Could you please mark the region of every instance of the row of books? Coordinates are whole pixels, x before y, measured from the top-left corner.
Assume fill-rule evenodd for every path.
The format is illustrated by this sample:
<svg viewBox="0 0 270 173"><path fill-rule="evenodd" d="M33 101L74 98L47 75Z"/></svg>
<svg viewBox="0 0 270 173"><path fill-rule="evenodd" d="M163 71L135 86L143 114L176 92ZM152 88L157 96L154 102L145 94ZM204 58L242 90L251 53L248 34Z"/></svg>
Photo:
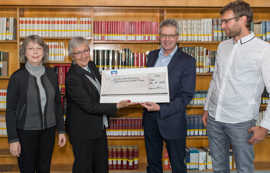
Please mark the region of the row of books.
<svg viewBox="0 0 270 173"><path fill-rule="evenodd" d="M197 148L189 147L191 148L186 148L186 159L187 169L190 170L200 170L198 171L208 170L213 168L212 164L212 160L211 156L209 152L209 148ZM235 168L233 159L233 155L232 150L230 150L229 161L230 168L231 170Z"/></svg>
<svg viewBox="0 0 270 173"><path fill-rule="evenodd" d="M36 34L45 37L56 37L63 38L77 36L92 37L96 40L131 40L150 41L159 40L159 22L147 21L117 21L119 20L110 21L100 20L92 22L91 18L65 17L23 17L19 17L19 29L21 38L29 35ZM179 41L192 41L199 42L220 41L228 39L221 27L221 20L216 18L204 18L202 19L177 19L179 26ZM16 18L12 17L0 17L0 40L12 40L16 39ZM259 21L261 22L252 23L251 27L256 35L266 41L270 41L270 21ZM93 22L93 37L92 34L92 24Z"/></svg>
<svg viewBox="0 0 270 173"><path fill-rule="evenodd" d="M47 44L49 48L49 55L48 60L51 61L65 61L65 57L69 55L68 54L67 52L65 43L61 41L59 43L59 41L57 42L47 42Z"/></svg>
<svg viewBox="0 0 270 173"><path fill-rule="evenodd" d="M215 67L215 63L216 51L209 50L203 47L182 47L182 51L192 56L196 59L196 72L199 73L204 73L213 72Z"/></svg>
<svg viewBox="0 0 270 173"><path fill-rule="evenodd" d="M68 18L62 17L55 18L41 17L42 18L34 17L22 17L19 19L20 29L19 29L21 37L24 37L28 35L37 34L43 37L70 37L75 36L92 37L96 40L112 40L153 41L159 40L159 22L151 21L127 21L109 20L111 21L103 20L92 21L92 18L82 18L72 17ZM204 42L215 41L219 41L223 40L227 38L221 28L221 24L220 19L203 18L205 19L185 19L177 20L179 25L179 41L197 41ZM91 28L92 24L93 23L93 37Z"/></svg>
<svg viewBox="0 0 270 173"><path fill-rule="evenodd" d="M0 89L0 109L6 109L6 100L7 90L5 89Z"/></svg>
<svg viewBox="0 0 270 173"><path fill-rule="evenodd" d="M0 76L8 76L8 68L9 54L8 52L0 51Z"/></svg>
<svg viewBox="0 0 270 173"><path fill-rule="evenodd" d="M253 23L252 28L254 30L254 34L262 39L266 41L270 41L270 21L261 21L259 22Z"/></svg>
<svg viewBox="0 0 270 173"><path fill-rule="evenodd" d="M189 115L186 117L187 125L187 136L207 136L207 132L206 129L203 124L202 120L202 116L200 115Z"/></svg>
<svg viewBox="0 0 270 173"><path fill-rule="evenodd" d="M221 20L219 19L213 18L205 18L201 19L183 19L177 20L179 27L179 41L188 41L201 42L220 41L227 39L227 38L221 28Z"/></svg>
<svg viewBox="0 0 270 173"><path fill-rule="evenodd" d="M142 119L140 118L111 118L110 121L110 127L106 130L107 136L144 136L144 132L142 126ZM202 116L200 115L188 115L186 119L187 119L187 136L207 136L207 132L202 122ZM0 135L7 135L5 117L5 115L1 114L0 115ZM260 113L259 111L259 116L257 118L256 125L259 125L260 123L264 117L265 113L265 111L261 111Z"/></svg>
<svg viewBox="0 0 270 173"><path fill-rule="evenodd" d="M107 136L144 136L144 133L142 125L142 118L111 118L109 124L110 124L108 129L106 130ZM205 127L203 125L202 120L202 116L200 115L189 115L186 117L187 123L187 136L205 136L207 135Z"/></svg>
<svg viewBox="0 0 270 173"><path fill-rule="evenodd" d="M141 51L135 52L128 48L124 48L122 49L94 49L94 52L93 61L99 69L100 71L104 70L113 69L132 68L138 68L145 67L147 59L147 52L143 52Z"/></svg>
<svg viewBox="0 0 270 173"><path fill-rule="evenodd" d="M107 136L144 136L144 132L142 126L142 118L110 118L109 126L110 127L106 129L106 132Z"/></svg>
<svg viewBox="0 0 270 173"><path fill-rule="evenodd" d="M200 91L196 91L190 103L188 104L193 105L204 105L206 100L208 90L207 92L207 90L205 91L206 90L202 90Z"/></svg>
<svg viewBox="0 0 270 173"><path fill-rule="evenodd" d="M22 37L26 37L26 36L35 34L36 35L40 35L41 37L58 38L68 38L76 36L89 37L93 36L92 35L92 19L90 18L67 17L57 17L53 18L45 17L23 17L19 18L19 28L20 36Z"/></svg>
<svg viewBox="0 0 270 173"><path fill-rule="evenodd" d="M94 21L93 24L93 28L94 40L129 40L136 41L134 40L145 41L152 41L159 40L159 24L158 22L146 21Z"/></svg>
<svg viewBox="0 0 270 173"><path fill-rule="evenodd" d="M7 136L7 131L6 126L5 115L4 114L0 114L0 136Z"/></svg>
<svg viewBox="0 0 270 173"><path fill-rule="evenodd" d="M198 171L212 170L213 168L212 162L212 158L209 151L209 148L203 147L199 148L189 147L190 148L186 148L186 157L185 161L186 161L187 170ZM169 170L171 169L171 165L166 147L164 147L163 154L162 163L164 171L165 170ZM233 154L231 149L230 151L229 160L230 170L235 169L235 164L233 160Z"/></svg>
<svg viewBox="0 0 270 173"><path fill-rule="evenodd" d="M205 91L201 90L203 91L196 91L196 92L193 97L190 103L190 105L204 105L206 101L207 93L209 91ZM270 103L270 98L269 94L265 89L264 92L262 94L261 100L261 104L266 104Z"/></svg>
<svg viewBox="0 0 270 173"><path fill-rule="evenodd" d="M16 18L12 17L0 17L0 40L15 40L16 38Z"/></svg>
<svg viewBox="0 0 270 173"><path fill-rule="evenodd" d="M109 169L114 170L129 170L138 169L139 161L139 153L138 146L123 146L125 145L115 146L113 146L115 145L107 147L109 148L108 154L109 158L108 164L109 166Z"/></svg>

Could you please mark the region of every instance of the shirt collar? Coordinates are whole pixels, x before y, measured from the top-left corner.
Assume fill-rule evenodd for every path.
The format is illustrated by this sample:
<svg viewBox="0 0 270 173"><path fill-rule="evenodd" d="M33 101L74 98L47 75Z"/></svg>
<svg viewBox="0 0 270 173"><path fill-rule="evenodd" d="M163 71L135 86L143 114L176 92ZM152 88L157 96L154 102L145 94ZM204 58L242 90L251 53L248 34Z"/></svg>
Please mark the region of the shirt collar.
<svg viewBox="0 0 270 173"><path fill-rule="evenodd" d="M89 72L91 72L89 68L87 67L89 66L84 66L86 67L80 67Z"/></svg>
<svg viewBox="0 0 270 173"><path fill-rule="evenodd" d="M242 45L254 39L255 37L255 35L252 31L249 35L243 37L236 42L234 42L234 44L238 43L238 44Z"/></svg>
<svg viewBox="0 0 270 173"><path fill-rule="evenodd" d="M162 47L160 50L159 55L165 57L172 57L175 53L177 51L178 47L176 46L172 52L167 56L164 55L164 50Z"/></svg>

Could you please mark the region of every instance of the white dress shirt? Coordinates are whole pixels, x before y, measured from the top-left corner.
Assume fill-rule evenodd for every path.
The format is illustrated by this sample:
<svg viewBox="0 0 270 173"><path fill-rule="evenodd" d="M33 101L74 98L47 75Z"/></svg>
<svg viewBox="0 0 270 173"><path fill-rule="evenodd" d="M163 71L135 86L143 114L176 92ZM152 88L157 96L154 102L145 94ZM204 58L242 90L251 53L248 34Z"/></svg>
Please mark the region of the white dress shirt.
<svg viewBox="0 0 270 173"><path fill-rule="evenodd" d="M268 92L270 91L270 44L258 38L252 33L242 38L235 43L232 39L224 41L218 46L215 69L208 92L204 109L208 111L210 116L214 117L216 121L227 123L238 123L258 118L261 96L265 86ZM260 125L265 128L270 129L270 114L269 103L265 112L265 116Z"/></svg>

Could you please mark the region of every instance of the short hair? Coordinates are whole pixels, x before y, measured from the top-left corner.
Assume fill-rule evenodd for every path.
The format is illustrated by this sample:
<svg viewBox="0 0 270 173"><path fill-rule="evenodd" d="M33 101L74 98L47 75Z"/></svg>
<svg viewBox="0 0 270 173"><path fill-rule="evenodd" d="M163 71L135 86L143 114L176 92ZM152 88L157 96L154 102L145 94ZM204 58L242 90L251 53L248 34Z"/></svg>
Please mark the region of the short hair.
<svg viewBox="0 0 270 173"><path fill-rule="evenodd" d="M73 49L83 44L88 45L88 40L84 39L86 38L80 37L74 37L69 41L68 46L68 53L71 58L73 55Z"/></svg>
<svg viewBox="0 0 270 173"><path fill-rule="evenodd" d="M232 10L235 15L235 17L239 17L246 16L247 18L247 20L246 27L250 29L251 28L251 24L253 20L253 12L249 4L244 1L240 0L236 0L236 1L231 2L225 6L221 9L220 14L222 15L227 11Z"/></svg>
<svg viewBox="0 0 270 173"><path fill-rule="evenodd" d="M160 23L159 30L159 32L161 32L161 28L165 26L172 26L176 28L176 34L179 35L179 27L178 22L174 19L167 19L163 21Z"/></svg>
<svg viewBox="0 0 270 173"><path fill-rule="evenodd" d="M48 61L49 53L49 48L48 46L42 38L38 35L30 35L25 38L20 46L19 53L20 57L19 58L21 63L25 63L27 60L27 58L25 54L26 52L26 46L31 42L39 44L43 49L43 55L44 53L42 60L43 63L46 63Z"/></svg>

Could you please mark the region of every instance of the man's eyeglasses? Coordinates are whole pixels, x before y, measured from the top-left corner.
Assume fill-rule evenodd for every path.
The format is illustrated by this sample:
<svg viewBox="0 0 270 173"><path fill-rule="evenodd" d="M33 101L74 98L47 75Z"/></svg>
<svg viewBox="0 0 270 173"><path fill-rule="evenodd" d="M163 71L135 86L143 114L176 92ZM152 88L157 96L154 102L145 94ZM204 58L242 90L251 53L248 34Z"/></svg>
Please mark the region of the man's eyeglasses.
<svg viewBox="0 0 270 173"><path fill-rule="evenodd" d="M73 56L74 54L75 56L85 54L90 52L90 49L84 49L86 50L75 52L73 52Z"/></svg>
<svg viewBox="0 0 270 173"><path fill-rule="evenodd" d="M224 23L226 24L230 21L236 19L237 19L241 16L234 16L236 17L232 17L227 19L221 19L221 24Z"/></svg>
<svg viewBox="0 0 270 173"><path fill-rule="evenodd" d="M160 38L165 38L172 39L176 37L178 35L176 34L160 34Z"/></svg>

